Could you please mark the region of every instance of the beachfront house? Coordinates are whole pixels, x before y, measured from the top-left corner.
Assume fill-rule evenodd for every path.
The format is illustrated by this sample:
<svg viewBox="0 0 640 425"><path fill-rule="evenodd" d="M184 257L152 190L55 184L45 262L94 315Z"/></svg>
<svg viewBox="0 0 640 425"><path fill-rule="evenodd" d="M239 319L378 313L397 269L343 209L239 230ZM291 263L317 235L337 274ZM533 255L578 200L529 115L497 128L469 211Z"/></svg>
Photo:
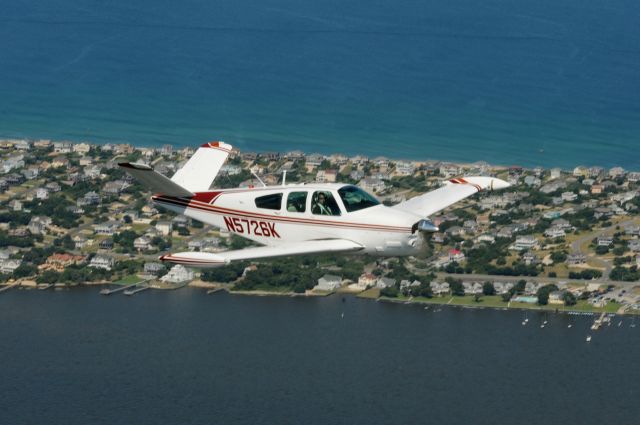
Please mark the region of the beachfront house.
<svg viewBox="0 0 640 425"><path fill-rule="evenodd" d="M187 282L193 280L194 276L194 272L192 270L188 269L181 265L176 265L171 268L169 272L160 279L162 282L175 284Z"/></svg>
<svg viewBox="0 0 640 425"><path fill-rule="evenodd" d="M323 291L334 291L339 288L342 284L342 280L341 276L333 275L329 274L325 274L325 275L318 279L317 284L313 289Z"/></svg>

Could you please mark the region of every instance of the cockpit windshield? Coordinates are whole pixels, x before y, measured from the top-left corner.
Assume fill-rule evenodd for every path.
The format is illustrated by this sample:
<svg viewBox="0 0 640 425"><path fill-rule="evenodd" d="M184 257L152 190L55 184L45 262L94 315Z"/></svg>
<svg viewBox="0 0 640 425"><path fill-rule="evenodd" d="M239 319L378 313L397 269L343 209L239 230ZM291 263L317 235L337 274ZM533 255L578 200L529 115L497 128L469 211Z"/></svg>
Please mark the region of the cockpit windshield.
<svg viewBox="0 0 640 425"><path fill-rule="evenodd" d="M353 212L381 204L380 202L370 194L356 186L345 186L337 190L348 213L349 212Z"/></svg>

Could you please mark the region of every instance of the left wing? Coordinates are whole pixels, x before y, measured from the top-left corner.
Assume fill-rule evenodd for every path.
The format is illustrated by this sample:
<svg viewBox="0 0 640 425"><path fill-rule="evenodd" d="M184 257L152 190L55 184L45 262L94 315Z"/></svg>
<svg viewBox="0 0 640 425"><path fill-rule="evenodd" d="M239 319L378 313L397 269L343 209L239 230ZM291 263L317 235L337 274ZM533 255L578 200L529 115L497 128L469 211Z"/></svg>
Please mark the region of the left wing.
<svg viewBox="0 0 640 425"><path fill-rule="evenodd" d="M507 188L511 185L503 180L491 177L466 177L451 179L442 187L422 195L417 196L394 206L394 208L420 215L425 217L433 214L474 194L484 190L490 190Z"/></svg>
<svg viewBox="0 0 640 425"><path fill-rule="evenodd" d="M187 266L202 268L208 268L222 266L234 261L248 260L284 256L311 254L334 252L354 252L363 249L363 246L349 240L341 239L328 239L326 240L313 240L309 241L288 243L272 246L266 246L216 253L190 252L184 252L164 255L160 257L160 261L181 264Z"/></svg>

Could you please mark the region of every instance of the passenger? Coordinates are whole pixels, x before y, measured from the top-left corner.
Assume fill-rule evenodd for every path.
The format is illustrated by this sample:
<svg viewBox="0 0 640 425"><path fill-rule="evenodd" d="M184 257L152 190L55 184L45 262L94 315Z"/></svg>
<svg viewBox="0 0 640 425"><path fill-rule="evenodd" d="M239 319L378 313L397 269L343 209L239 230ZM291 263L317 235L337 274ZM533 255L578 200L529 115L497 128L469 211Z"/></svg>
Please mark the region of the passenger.
<svg viewBox="0 0 640 425"><path fill-rule="evenodd" d="M324 215L334 215L331 209L326 203L326 196L323 192L319 192L312 208L313 214Z"/></svg>

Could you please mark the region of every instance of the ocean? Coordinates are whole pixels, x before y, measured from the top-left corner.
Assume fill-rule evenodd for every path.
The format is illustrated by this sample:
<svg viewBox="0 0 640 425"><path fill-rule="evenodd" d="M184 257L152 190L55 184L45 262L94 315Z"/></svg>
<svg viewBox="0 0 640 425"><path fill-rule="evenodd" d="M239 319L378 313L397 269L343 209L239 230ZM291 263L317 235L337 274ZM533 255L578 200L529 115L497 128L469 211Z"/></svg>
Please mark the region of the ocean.
<svg viewBox="0 0 640 425"><path fill-rule="evenodd" d="M636 423L640 409L637 402L640 368L634 366L640 349L639 328L632 328L628 316L596 332L589 330L593 318L528 312L529 324L522 327L523 312L429 307L383 303L351 297L301 298L235 296L222 293L207 296L204 290L149 291L130 297L122 295L100 296L97 288L76 288L69 291L30 291L13 289L0 295L0 424L140 424L368 424L568 424ZM589 333L594 337L589 344L584 340Z"/></svg>
<svg viewBox="0 0 640 425"><path fill-rule="evenodd" d="M179 146L196 146L205 141L223 139L245 151L285 151L299 149L309 152L382 155L393 158L434 159L530 166L618 165L640 170L640 157L634 154L640 142L640 41L637 29L640 19L640 3L634 0L617 1L579 0L516 2L507 0L347 1L238 0L230 1L100 1L96 0L16 1L1 0L0 15L0 136L132 143L147 146L169 143Z"/></svg>

